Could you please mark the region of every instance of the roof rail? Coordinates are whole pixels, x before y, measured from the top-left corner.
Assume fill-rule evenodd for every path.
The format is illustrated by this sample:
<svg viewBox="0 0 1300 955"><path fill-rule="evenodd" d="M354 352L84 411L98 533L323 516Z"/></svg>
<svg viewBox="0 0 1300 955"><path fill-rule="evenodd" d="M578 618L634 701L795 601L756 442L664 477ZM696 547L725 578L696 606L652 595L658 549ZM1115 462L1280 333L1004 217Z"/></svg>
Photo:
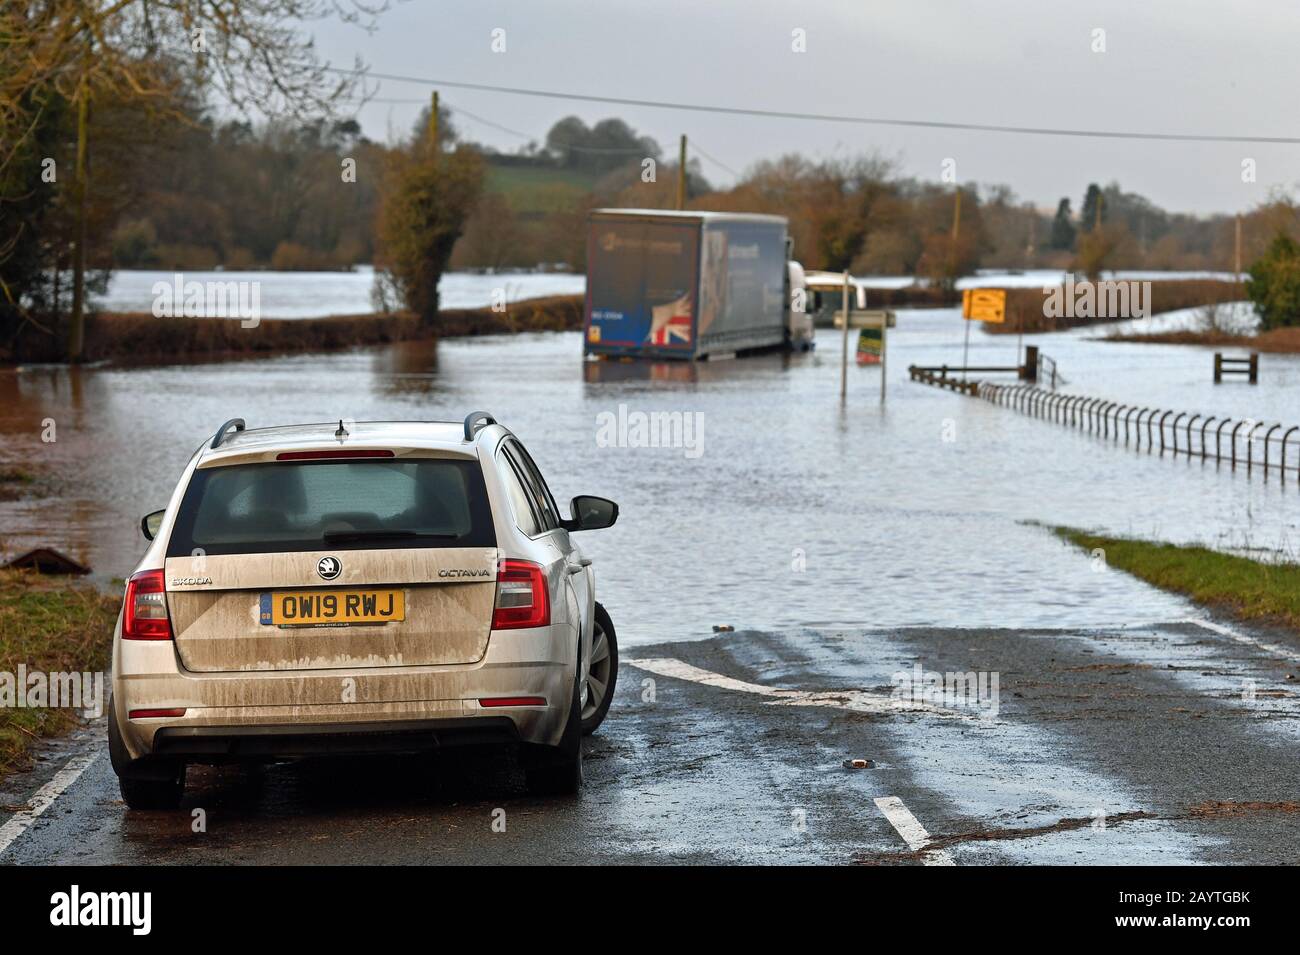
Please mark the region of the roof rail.
<svg viewBox="0 0 1300 955"><path fill-rule="evenodd" d="M216 450L222 444L226 437L229 430L233 427L237 433L245 430L245 421L241 418L232 418L223 423L214 435L209 448Z"/></svg>
<svg viewBox="0 0 1300 955"><path fill-rule="evenodd" d="M496 424L496 420L490 413L483 411L475 411L467 415L464 421L464 441L473 441L476 431L480 425L484 426Z"/></svg>

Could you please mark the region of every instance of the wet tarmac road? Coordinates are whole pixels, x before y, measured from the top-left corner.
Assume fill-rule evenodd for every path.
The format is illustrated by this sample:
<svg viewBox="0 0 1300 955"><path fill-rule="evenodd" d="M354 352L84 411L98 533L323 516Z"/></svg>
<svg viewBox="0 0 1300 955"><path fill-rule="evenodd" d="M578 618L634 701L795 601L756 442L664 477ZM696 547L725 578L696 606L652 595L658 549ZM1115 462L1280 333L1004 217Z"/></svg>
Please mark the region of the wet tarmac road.
<svg viewBox="0 0 1300 955"><path fill-rule="evenodd" d="M307 762L258 768L191 768L184 810L174 813L129 812L120 801L99 726L54 745L35 771L8 780L0 804L18 810L70 760L96 757L53 803L0 851L0 863L305 864L388 863L647 863L1013 864L1294 863L1300 860L1300 789L1294 768L1300 743L1300 640L1206 620L1104 630L905 629L882 631L741 632L625 650L616 700L605 726L587 742L587 786L577 800L539 800L524 794L518 769L499 752L449 752L439 757ZM897 689L916 669L995 677L998 691L971 704L940 697L917 707L898 699ZM871 759L874 768L845 768L851 758ZM207 831L194 831L199 808Z"/></svg>

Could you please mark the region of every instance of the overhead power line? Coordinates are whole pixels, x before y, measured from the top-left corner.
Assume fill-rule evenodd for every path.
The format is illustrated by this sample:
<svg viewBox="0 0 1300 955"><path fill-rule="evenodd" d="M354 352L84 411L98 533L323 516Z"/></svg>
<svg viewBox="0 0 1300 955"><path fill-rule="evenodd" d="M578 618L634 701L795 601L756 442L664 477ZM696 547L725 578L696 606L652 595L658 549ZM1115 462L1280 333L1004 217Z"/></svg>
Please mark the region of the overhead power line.
<svg viewBox="0 0 1300 955"><path fill-rule="evenodd" d="M742 175L729 166L712 156L698 145L698 141L689 138L688 143L688 149L693 151L725 171L738 180L743 179Z"/></svg>
<svg viewBox="0 0 1300 955"><path fill-rule="evenodd" d="M1051 127L1041 127L858 116L797 111L787 111L651 100L503 86L335 68L331 67L328 71L342 74L361 75L377 79L522 96L683 111L871 126L887 126L1039 136L1149 141L1218 143L1300 144L1300 137L1183 133L1161 133Z"/></svg>

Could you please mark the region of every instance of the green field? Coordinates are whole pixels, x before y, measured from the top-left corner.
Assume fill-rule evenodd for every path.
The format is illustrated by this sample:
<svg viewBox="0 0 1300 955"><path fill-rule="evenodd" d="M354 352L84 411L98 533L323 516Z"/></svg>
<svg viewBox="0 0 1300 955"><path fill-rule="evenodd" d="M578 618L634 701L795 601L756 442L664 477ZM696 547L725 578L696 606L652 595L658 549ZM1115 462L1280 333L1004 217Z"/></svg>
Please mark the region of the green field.
<svg viewBox="0 0 1300 955"><path fill-rule="evenodd" d="M592 190L598 178L596 174L586 170L496 165L489 163L486 182L487 191L502 194L517 213L546 213L565 209Z"/></svg>

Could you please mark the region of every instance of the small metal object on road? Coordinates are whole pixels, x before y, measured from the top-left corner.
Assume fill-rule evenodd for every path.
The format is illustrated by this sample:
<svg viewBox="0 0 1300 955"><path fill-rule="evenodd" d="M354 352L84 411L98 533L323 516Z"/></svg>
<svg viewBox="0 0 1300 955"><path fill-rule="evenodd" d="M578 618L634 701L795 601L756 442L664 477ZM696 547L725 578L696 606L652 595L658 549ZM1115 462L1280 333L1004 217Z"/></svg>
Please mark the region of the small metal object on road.
<svg viewBox="0 0 1300 955"><path fill-rule="evenodd" d="M843 767L853 769L870 769L875 767L874 761L868 759L856 758L852 758L843 760Z"/></svg>

